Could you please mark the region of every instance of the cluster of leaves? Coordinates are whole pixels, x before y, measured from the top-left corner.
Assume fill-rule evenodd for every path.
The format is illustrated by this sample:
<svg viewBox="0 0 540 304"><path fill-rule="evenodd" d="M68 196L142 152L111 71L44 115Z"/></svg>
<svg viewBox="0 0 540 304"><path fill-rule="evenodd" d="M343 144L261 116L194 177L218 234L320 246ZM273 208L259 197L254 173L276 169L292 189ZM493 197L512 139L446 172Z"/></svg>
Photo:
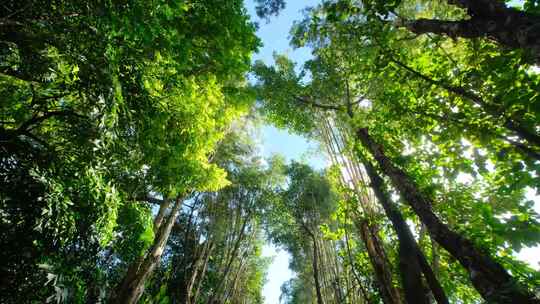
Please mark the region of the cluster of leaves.
<svg viewBox="0 0 540 304"><path fill-rule="evenodd" d="M263 303L262 289L265 282L266 270L271 260L261 255L264 242L262 226L263 216L267 213L268 207L274 205L278 196L277 191L284 182L280 162L271 161L267 166L263 166L251 139L245 134L245 130L234 128L220 143L212 161L226 170L230 184L216 192L200 192L191 200L187 201L174 227L167 247L165 256L157 272L164 275L154 277L151 289L147 291L146 298L150 301L197 302L242 303ZM190 287L190 281L195 283Z"/></svg>
<svg viewBox="0 0 540 304"><path fill-rule="evenodd" d="M255 0L256 6L256 13L259 18L265 18L268 22L272 15L275 16L279 15L280 11L284 9L286 4L284 0Z"/></svg>
<svg viewBox="0 0 540 304"><path fill-rule="evenodd" d="M228 129L231 122L248 109L252 99L245 87L245 73L249 68L251 55L260 44L242 2L204 1L51 1L30 0L3 2L0 25L0 122L0 222L2 229L3 262L1 292L6 303L42 301L51 296L70 302L98 302L119 279L128 264L139 256L153 242L151 195L169 198L195 191L215 191L228 184L225 171L210 161L215 148Z"/></svg>
<svg viewBox="0 0 540 304"><path fill-rule="evenodd" d="M379 1L337 1L324 1L320 6L307 11L305 19L296 23L292 30L292 44L296 47L310 46L313 51L313 59L305 63L300 74L294 73L294 64L282 56L277 56L274 68L256 64L262 113L278 126L311 136L323 128L320 117L332 117L348 129L368 128L374 139L384 147L385 154L412 178L426 196L433 198L435 212L447 224L491 254L525 285L532 289L538 287L538 272L516 258L516 254L524 247L538 246L539 218L528 196L538 190L538 144L539 98L538 92L539 76L536 68L530 65L526 54L521 49L507 49L486 39L460 39L432 34L419 35L402 28L396 16L409 21L424 18L446 20L458 20L464 17L464 11L443 1ZM441 265L440 279L450 298L457 301L476 301L478 295L473 292L464 271L446 251L439 256ZM409 209L401 206L411 223L421 224ZM428 257L432 255L429 241L421 244ZM361 147L355 146L352 150L364 153ZM525 9L533 11L532 1Z"/></svg>

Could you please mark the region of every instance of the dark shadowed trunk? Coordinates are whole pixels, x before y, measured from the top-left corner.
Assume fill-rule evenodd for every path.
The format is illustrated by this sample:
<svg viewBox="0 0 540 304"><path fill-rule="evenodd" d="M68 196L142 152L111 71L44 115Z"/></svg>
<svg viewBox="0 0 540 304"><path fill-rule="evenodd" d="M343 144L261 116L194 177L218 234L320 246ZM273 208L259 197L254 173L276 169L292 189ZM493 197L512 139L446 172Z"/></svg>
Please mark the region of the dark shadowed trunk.
<svg viewBox="0 0 540 304"><path fill-rule="evenodd" d="M392 282L392 267L386 256L386 253L378 236L376 227L372 226L367 219L354 221L359 233L360 237L367 250L369 259L375 273L375 279L380 294L385 304L402 303L401 296L397 289ZM350 178L352 178L356 195L357 195L363 211L369 215L373 215L374 211L368 202L370 201L370 197L360 189L359 185L363 183L363 179L359 170L352 165L345 155L345 139L333 130L332 124L328 118L323 118L321 128L322 134L333 163L344 167ZM347 178L341 173L340 180L344 187L348 186ZM353 271L358 281L361 287L363 285L354 271L354 266ZM356 217L360 218L359 212L354 212Z"/></svg>
<svg viewBox="0 0 540 304"><path fill-rule="evenodd" d="M244 239L247 226L248 222L250 218L249 214L245 216L242 225L239 231L228 260L226 266L221 275L222 279L218 282L218 286L215 289L215 291L209 299L207 303L210 304L215 304L219 303L219 298L222 294L225 286L225 282L227 279L230 271L231 271L233 263L237 257L238 252L240 248L241 243Z"/></svg>
<svg viewBox="0 0 540 304"><path fill-rule="evenodd" d="M385 154L381 145L374 141L369 134L367 128L359 128L357 132L357 137L362 144L371 154L377 162L381 169L390 179L393 185L400 193L425 225L433 238L453 256L454 256L469 273L472 283L486 301L498 303L540 303L538 299L523 287L498 263L491 257L475 246L472 241L453 231L436 216L431 208L432 200L421 192L418 186L410 176L391 161Z"/></svg>
<svg viewBox="0 0 540 304"><path fill-rule="evenodd" d="M196 302L193 301L194 295L194 288L198 281L203 281L210 252L213 245L211 241L207 240L202 246L199 246L198 255L193 267L192 267L190 276L187 282L185 293L186 296L183 302L188 304Z"/></svg>
<svg viewBox="0 0 540 304"><path fill-rule="evenodd" d="M404 26L411 31L418 34L428 33L443 34L452 37L474 38L485 37L497 42L504 47L512 49L521 48L530 54L534 63L540 63L540 16L518 10L514 8L507 7L503 1L491 0L448 0L447 2L461 7L467 10L470 19L464 20L452 21L425 19L412 20L403 22Z"/></svg>
<svg viewBox="0 0 540 304"><path fill-rule="evenodd" d="M312 246L313 252L313 257L312 264L314 281L317 299L317 304L324 304L320 279L319 268L319 260L317 244L316 238L312 231L308 228L306 224L302 222L302 226L306 232L307 232L311 239L313 244Z"/></svg>
<svg viewBox="0 0 540 304"><path fill-rule="evenodd" d="M391 265L377 236L377 234L374 228L370 226L367 220L362 220L356 223L357 227L360 231L360 235L366 247L370 260L375 272L375 276L380 294L385 304L395 304L402 303L401 298L397 289L392 282L392 278Z"/></svg>
<svg viewBox="0 0 540 304"><path fill-rule="evenodd" d="M164 249L182 203L182 199L178 198L170 212L165 222L162 222L158 228L159 229L157 233L152 246L149 250L146 255L140 258L129 266L128 270L122 281L115 290L115 293L111 303L124 304L136 304L144 291L144 285L147 279L152 273L159 262Z"/></svg>
<svg viewBox="0 0 540 304"><path fill-rule="evenodd" d="M317 244L316 240L313 236L312 238L313 244L313 263L312 261L314 279L317 298L317 303L320 304L324 304L324 302L322 296L321 285L320 281L319 268L319 260Z"/></svg>
<svg viewBox="0 0 540 304"><path fill-rule="evenodd" d="M196 281L196 286L193 288L194 290L189 300L189 304L193 303L197 303L198 297L199 297L200 291L206 272L206 270L208 266L209 259L213 250L214 246L214 242L208 241L210 242L206 248L208 249L205 252L204 261L200 270L197 282Z"/></svg>
<svg viewBox="0 0 540 304"><path fill-rule="evenodd" d="M390 199L384 188L384 181L378 174L370 163L366 160L364 164L367 173L371 181L371 185L377 198L383 207L387 216L391 221L399 241L399 249L400 269L404 287L405 295L408 303L429 303L429 295L422 281L422 272L438 304L447 304L448 300L443 289L435 276L424 255L415 240L408 226L401 213Z"/></svg>

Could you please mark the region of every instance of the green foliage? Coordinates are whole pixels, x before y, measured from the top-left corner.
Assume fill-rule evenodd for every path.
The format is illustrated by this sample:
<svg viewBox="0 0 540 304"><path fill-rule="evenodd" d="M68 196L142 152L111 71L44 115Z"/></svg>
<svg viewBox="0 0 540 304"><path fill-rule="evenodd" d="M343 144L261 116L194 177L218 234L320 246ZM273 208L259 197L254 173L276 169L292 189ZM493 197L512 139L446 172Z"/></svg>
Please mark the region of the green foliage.
<svg viewBox="0 0 540 304"><path fill-rule="evenodd" d="M232 131L225 136L218 146L212 161L226 171L230 184L223 188L214 192L200 192L187 203L190 207L182 211L168 243L168 253L160 270L164 276L156 276L153 289L146 295L161 298L165 296L174 301L186 301L189 279L196 273L196 284L200 285L199 289L190 289L192 298L196 292L200 301L236 302L263 303L263 298L261 293L265 280L266 270L270 262L269 258L262 257L262 228L260 224L268 206L272 205L277 196L276 190L283 179L282 173L274 164L279 165L280 161L276 159L263 167L248 130L233 127ZM201 274L202 260L208 254L207 270ZM249 120L242 121L249 126ZM167 286L165 291L162 286Z"/></svg>
<svg viewBox="0 0 540 304"><path fill-rule="evenodd" d="M267 123L321 141L325 130L336 129L345 137L365 127L394 164L408 174L424 195L433 199L433 209L443 222L490 254L531 291L540 284L539 273L515 257L521 249L540 245L540 219L526 193L540 190L540 150L538 138L540 115L540 73L528 63L526 51L505 49L487 40L412 34L399 22L424 18L456 21L467 17L467 12L448 1L369 1L329 0L305 11L305 19L295 23L291 31L293 47L311 47L314 57L300 67L283 55L275 54L273 66L249 60L260 44L242 1L203 0L67 1L24 0L3 2L0 14L0 244L2 263L0 289L3 303L32 303L43 302L90 303L106 302L130 266L151 248L159 231L153 227L158 202L185 198L156 272L147 279L143 303L185 302L188 293L199 302L263 303L261 292L269 260L262 257L263 227L272 241L291 252L291 268L298 274L281 288L286 303L316 302L314 275L320 271L324 296L340 302L380 301L359 223L370 223L382 240L381 245L397 272L395 238L388 220L374 207L373 215L360 211L359 192L370 194L367 180L355 190L348 189L339 165L319 173L303 163L287 163L280 155L262 161L242 116L255 109ZM474 303L479 301L463 267L425 235L415 214L394 197L411 226L417 230L420 247L437 270L437 275L452 302ZM286 2L279 0L256 0L257 12L262 19L280 13ZM343 138L338 156L344 159L365 152L352 139ZM539 1L523 1L524 12L540 13ZM246 74L250 68L256 82L249 87Z"/></svg>
<svg viewBox="0 0 540 304"><path fill-rule="evenodd" d="M255 0L256 6L256 13L259 18L265 18L268 22L270 18L273 14L275 16L279 15L280 11L284 9L286 4L284 0Z"/></svg>
<svg viewBox="0 0 540 304"><path fill-rule="evenodd" d="M537 0L525 0L524 3L523 7L525 11L535 13L540 13L540 2Z"/></svg>
<svg viewBox="0 0 540 304"><path fill-rule="evenodd" d="M153 243L152 204L146 199L153 196L174 197L197 191L216 191L229 184L225 171L209 160L233 120L249 109L254 99L246 86L245 74L249 68L251 55L260 44L242 2L202 1L99 1L90 3L75 0L50 2L29 0L25 1L8 1L0 14L0 94L0 132L1 226L8 228L1 244L12 244L29 252L23 257L17 257L15 249L5 252L6 267L2 275L10 284L2 284L2 291L8 290L5 303L43 301L55 290L50 284L43 287L47 273L36 266L40 263L50 265L50 274L57 275L63 302L102 302L123 273L128 263L134 260ZM12 243L20 238L21 244Z"/></svg>
<svg viewBox="0 0 540 304"><path fill-rule="evenodd" d="M434 35L416 35L399 26L395 16L405 20L424 18L447 20L456 20L466 17L464 11L445 2L425 1L337 1L324 1L321 5L306 11L305 18L293 26L291 44L296 47L311 47L314 58L306 63L296 73L292 67L283 74L283 64L277 61L274 67L255 66L255 70L259 77L258 90L261 94L261 110L274 124L311 136L326 128L350 128L353 134L359 128L368 128L371 136L384 147L385 154L417 183L423 193L435 200L434 210L443 221L493 255L525 285L534 288L537 272L517 261L516 254L521 248L538 246L538 216L525 196L526 191L538 188L538 145L526 135L538 135L538 74L520 50L508 50L486 40L456 39ZM476 301L479 295L473 290L463 269L446 253L440 255L442 283L452 301ZM342 202L334 216L346 226L351 216L346 213ZM342 231L323 226L326 236L338 240ZM338 126L326 126L320 121L325 117L332 117ZM411 221L417 221L410 210L404 210ZM377 225L388 223L385 218L376 218ZM347 190L337 188L338 192L350 195ZM424 244L423 250L429 254L431 249ZM298 102L298 97L304 97L307 103ZM286 66L294 67L294 63L288 62ZM532 9L530 2L525 9ZM305 79L298 75L310 75Z"/></svg>
<svg viewBox="0 0 540 304"><path fill-rule="evenodd" d="M308 133L314 129L315 125L312 119L313 109L307 104L302 104L302 99L305 98L306 91L302 84L302 76L296 74L294 63L284 56L278 55L274 55L275 65L270 67L264 65L263 61L257 61L252 68L253 72L257 78L258 83L255 87L258 99L265 102L260 109L261 113L264 118L280 128L284 128L302 134ZM291 101L298 105L298 111L290 111L290 105Z"/></svg>
<svg viewBox="0 0 540 304"><path fill-rule="evenodd" d="M123 237L117 239L113 245L114 251L122 261L129 263L142 254L152 243L154 239L153 223L151 209L146 205L137 202L127 203L121 206L119 211L117 225L115 233Z"/></svg>

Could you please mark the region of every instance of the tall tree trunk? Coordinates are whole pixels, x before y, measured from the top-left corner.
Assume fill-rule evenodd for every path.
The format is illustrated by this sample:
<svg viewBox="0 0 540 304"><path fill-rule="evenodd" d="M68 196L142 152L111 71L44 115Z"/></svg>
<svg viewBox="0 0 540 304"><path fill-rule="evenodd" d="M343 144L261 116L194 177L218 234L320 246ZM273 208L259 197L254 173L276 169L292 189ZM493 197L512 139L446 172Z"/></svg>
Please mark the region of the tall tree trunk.
<svg viewBox="0 0 540 304"><path fill-rule="evenodd" d="M428 264L422 252L418 246L401 214L397 208L393 205L384 189L384 185L383 181L376 172L370 163L364 162L369 179L372 181L371 187L374 191L376 197L380 202L386 214L390 218L397 233L400 243L399 250L401 275L408 301L420 302L424 299L428 299L428 293L424 286L422 279L422 271L424 274L425 278L437 299L438 303L448 303L448 300L443 290ZM343 155L345 149L344 147L347 141L347 130L341 126L337 126L338 130L337 134L331 130L333 140L339 152L344 159L344 164L356 188L358 188L357 183L367 186L368 182L357 163L353 163L352 159L358 160L351 154L349 158ZM374 212L373 206L365 210L369 212ZM332 128L328 121L325 128ZM358 195L362 195L367 196L367 193L361 193L357 191ZM370 200L368 196L366 201Z"/></svg>
<svg viewBox="0 0 540 304"><path fill-rule="evenodd" d="M192 295L190 299L189 300L188 304L193 304L197 303L204 277L206 273L206 270L208 266L209 259L213 250L214 246L214 245L213 241L209 246L207 251L205 253L204 262L200 271L200 274L196 284L196 286Z"/></svg>
<svg viewBox="0 0 540 304"><path fill-rule="evenodd" d="M347 254L351 267L351 271L358 284L362 297L366 303L369 303L369 298L368 293L365 289L363 283L360 278L359 274L356 272L356 268L354 264L354 260L352 256L351 249L349 243L348 231L346 227L345 226L344 232L345 230L345 243Z"/></svg>
<svg viewBox="0 0 540 304"><path fill-rule="evenodd" d="M156 216L153 223L154 234L157 236L157 234L165 216L166 212L168 209L171 203L170 199L165 198L160 204L160 207Z"/></svg>
<svg viewBox="0 0 540 304"><path fill-rule="evenodd" d="M193 264L195 265L190 269L192 270L191 274L187 283L185 292L186 298L183 303L187 303L187 304L191 303L193 289L195 285L198 280L202 280L204 274L205 268L201 273L201 268L203 268L205 263L207 263L207 259L209 255L210 247L212 246L211 241L207 240L204 245L198 254L195 262Z"/></svg>
<svg viewBox="0 0 540 304"><path fill-rule="evenodd" d="M333 262L334 276L334 284L333 286L335 290L336 298L336 303L343 303L344 299L344 296L341 281L341 274L342 276L344 270L340 269L340 264L338 260L338 257L336 253L336 244L331 240L330 239L329 243L332 247L329 248L329 253Z"/></svg>
<svg viewBox="0 0 540 304"><path fill-rule="evenodd" d="M238 284L240 280L239 279L244 272L245 271L245 267L248 266L248 262L246 258L248 254L241 254L239 257L239 264L238 268L235 272L233 280L231 285L228 289L225 297L223 303L230 302L235 302L234 300L235 298L241 290L239 290ZM249 240L250 244L254 239L255 234L253 234Z"/></svg>
<svg viewBox="0 0 540 304"><path fill-rule="evenodd" d="M384 174L388 176L394 186L400 193L425 225L434 239L453 256L454 256L469 273L472 283L486 301L498 303L540 303L538 299L517 282L499 263L475 246L472 241L453 231L436 216L431 208L432 199L424 195L410 176L395 165L385 154L382 146L372 139L367 128L359 128L356 133L357 137L362 144L371 154L379 165Z"/></svg>
<svg viewBox="0 0 540 304"><path fill-rule="evenodd" d="M374 231L376 230L366 219L361 222L355 222L360 234L361 239L366 247L370 262L374 270L377 283L378 289L385 304L398 304L403 302L397 289L392 282L392 274L391 265L387 258L378 236ZM353 186L353 188L358 198L360 205L365 214L372 216L375 214L369 193L368 194L365 187L360 187L359 184L365 184L362 178L361 173L350 166L344 151L345 140L334 132L332 125L329 119L323 116L321 129L323 137L326 143L327 150L335 164L346 169ZM340 176L343 187L351 187L343 173ZM341 156L342 162L338 161Z"/></svg>
<svg viewBox="0 0 540 304"><path fill-rule="evenodd" d="M316 293L317 300L317 304L324 304L320 279L319 268L319 251L317 247L317 242L316 238L314 234L307 226L307 224L301 221L300 223L302 227L310 237L312 241L313 258L312 261L313 275Z"/></svg>
<svg viewBox="0 0 540 304"><path fill-rule="evenodd" d="M387 216L391 221L393 227L398 237L399 245L399 250L400 268L406 296L408 303L429 303L429 295L422 282L422 271L438 304L445 304L449 303L444 291L438 280L436 278L423 253L416 242L407 224L402 215L395 205L390 199L384 188L384 181L378 174L370 162L366 160L364 164L367 173L370 178L372 187L376 196L383 207Z"/></svg>
<svg viewBox="0 0 540 304"><path fill-rule="evenodd" d="M402 303L401 298L397 289L392 282L392 274L390 264L376 234L375 229L369 224L367 220L363 220L357 222L357 226L360 231L360 235L366 246L367 252L374 270L377 283L382 299L385 304L395 304Z"/></svg>
<svg viewBox="0 0 540 304"><path fill-rule="evenodd" d="M230 253L228 261L222 274L222 280L219 281L218 285L215 290L215 291L209 299L207 304L214 304L218 303L218 297L221 295L224 284L230 271L235 258L237 257L237 253L240 247L241 243L244 238L246 226L247 226L249 218L249 213L244 219L237 238Z"/></svg>
<svg viewBox="0 0 540 304"><path fill-rule="evenodd" d="M317 303L320 304L324 304L323 296L322 295L319 268L319 255L317 243L315 236L311 234L313 246L313 258L312 263L313 269L313 273L315 285L317 299Z"/></svg>
<svg viewBox="0 0 540 304"><path fill-rule="evenodd" d="M111 301L111 303L123 304L136 304L144 291L144 285L146 280L154 270L160 259L175 221L182 202L182 198L177 198L174 205L169 214L165 222L159 226L159 230L152 246L149 250L144 258L135 262L129 267L126 275L116 289L114 297Z"/></svg>
<svg viewBox="0 0 540 304"><path fill-rule="evenodd" d="M188 290L189 282L196 270L197 265L201 255L201 248L198 244L199 240L199 235L197 235L195 229L191 229L194 227L193 216L198 199L195 197L195 202L190 211L185 227L183 227L183 237L181 242L184 249L182 253L172 257L170 262L172 275L168 283L168 289L170 293L170 297L173 303L186 303L186 299L189 299ZM178 221L175 225L179 225Z"/></svg>
<svg viewBox="0 0 540 304"><path fill-rule="evenodd" d="M169 289L171 294L171 298L175 298L178 299L179 303L185 304L189 303L191 296L192 289L198 274L199 269L203 261L203 249L199 247L195 250L195 254L190 256L191 261L174 266L177 267L181 267L182 275L177 279L170 279Z"/></svg>

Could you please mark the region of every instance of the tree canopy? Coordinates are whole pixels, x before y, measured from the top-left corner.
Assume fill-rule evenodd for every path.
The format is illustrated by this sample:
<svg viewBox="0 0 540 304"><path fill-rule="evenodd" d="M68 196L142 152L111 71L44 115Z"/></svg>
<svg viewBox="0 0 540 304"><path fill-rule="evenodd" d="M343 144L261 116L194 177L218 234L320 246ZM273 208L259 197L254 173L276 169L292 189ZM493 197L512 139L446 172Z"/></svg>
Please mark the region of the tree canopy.
<svg viewBox="0 0 540 304"><path fill-rule="evenodd" d="M540 13L538 1L462 0L435 1L429 0L324 0L306 10L289 31L292 48L309 47L312 57L305 62L294 62L284 54L275 53L272 65L251 58L262 44L256 34L257 26L242 1L205 0L9 1L0 4L0 250L0 303L147 303L228 304L264 303L263 288L271 259L261 253L265 244L272 243L288 252L294 277L281 286L283 303L426 303L540 303L540 274L534 267L516 256L522 249L540 246L540 217L537 212L540 185ZM256 133L266 123L318 142L330 164L319 171L303 161L287 161L280 155L263 158ZM286 7L284 0L253 0L256 15L270 23Z"/></svg>

